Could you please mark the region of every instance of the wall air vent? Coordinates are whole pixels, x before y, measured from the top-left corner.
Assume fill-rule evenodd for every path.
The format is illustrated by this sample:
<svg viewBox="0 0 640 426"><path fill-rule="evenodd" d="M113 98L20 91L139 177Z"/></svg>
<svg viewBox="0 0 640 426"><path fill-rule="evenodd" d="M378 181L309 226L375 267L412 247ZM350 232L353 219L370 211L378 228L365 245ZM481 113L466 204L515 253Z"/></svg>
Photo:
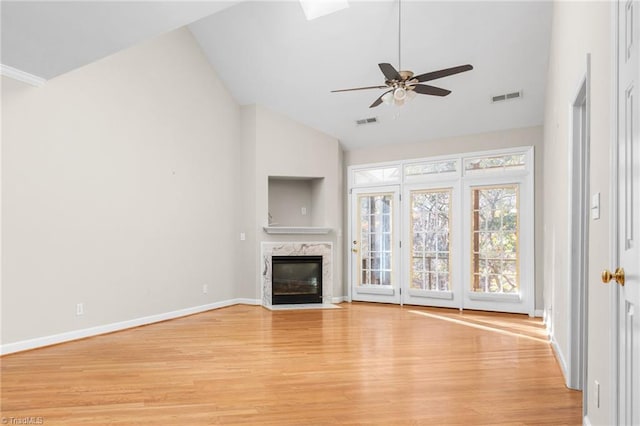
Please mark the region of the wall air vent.
<svg viewBox="0 0 640 426"><path fill-rule="evenodd" d="M356 120L356 123L358 126L372 124L377 123L378 121L377 117L371 117L369 118L368 118Z"/></svg>
<svg viewBox="0 0 640 426"><path fill-rule="evenodd" d="M521 98L523 94L522 91L516 91L518 92L514 92L498 95L496 95L491 97L491 102L493 103L516 99Z"/></svg>

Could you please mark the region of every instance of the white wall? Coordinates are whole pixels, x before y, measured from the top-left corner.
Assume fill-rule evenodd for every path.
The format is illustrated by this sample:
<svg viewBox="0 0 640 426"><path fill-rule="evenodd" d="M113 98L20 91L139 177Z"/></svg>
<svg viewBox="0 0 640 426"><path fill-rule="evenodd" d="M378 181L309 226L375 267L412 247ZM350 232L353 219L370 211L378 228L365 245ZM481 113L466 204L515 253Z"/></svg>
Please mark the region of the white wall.
<svg viewBox="0 0 640 426"><path fill-rule="evenodd" d="M239 159L239 108L218 79L188 30L182 28L54 79L39 89L3 77L2 83L2 344L117 322L233 298L235 274L236 216L236 187L227 183L235 181ZM76 317L76 303L84 303L85 315ZM208 294L202 294L203 284L210 286Z"/></svg>
<svg viewBox="0 0 640 426"><path fill-rule="evenodd" d="M254 105L242 107L242 123L243 131L246 136L242 138L243 152L250 157L245 157L247 169L254 165L253 170L248 170L245 179L253 178L253 185L248 181L243 198L252 208L248 215L243 215L244 222L243 231L247 233L246 249L248 262L250 258L248 251L254 248L254 259L242 273L243 280L241 297L259 298L261 281L260 256L260 244L264 241L332 241L334 246L333 297L345 295L342 283L342 238L341 234L342 222L342 174L341 151L338 141L334 138L296 122L264 107ZM333 228L329 235L268 235L262 229L267 226L268 212L268 176L280 176L310 178L324 178L322 182L322 191L311 188L311 198L316 200L313 204L313 225ZM320 193L324 194L321 201L317 200ZM278 223L282 226L291 225L286 223ZM253 283L248 285L252 275Z"/></svg>
<svg viewBox="0 0 640 426"><path fill-rule="evenodd" d="M312 201L312 181L308 179L303 180L279 179L269 179L268 192L268 210L272 217L272 221L280 225L293 226L312 226L311 218L314 208ZM302 208L306 208L306 214L302 215Z"/></svg>
<svg viewBox="0 0 640 426"><path fill-rule="evenodd" d="M578 86L586 71L586 54L591 53L591 161L590 192L601 194L600 220L590 220L589 240L588 333L588 417L593 425L609 425L614 408L609 397L613 391L610 353L612 342L610 334L611 304L609 289L600 283L599 272L609 266L609 238L610 170L611 82L611 6L609 2L569 2L559 1L554 3L548 82L546 93L544 145L544 178L545 198L544 209L545 301L545 308L550 319L554 337L564 357L569 356L569 298L567 280L568 268L568 170L570 123L570 104L575 96ZM596 408L593 381L599 381L601 388L600 408Z"/></svg>
<svg viewBox="0 0 640 426"><path fill-rule="evenodd" d="M543 256L542 207L543 203L542 178L542 153L543 127L529 127L524 128L470 135L445 139L428 141L415 144L392 144L363 149L354 150L345 152L345 168L352 165L417 158L505 148L523 146L534 146L535 156L535 225L536 289L535 306L537 310L541 310L543 306L543 288L542 279L544 268L542 260Z"/></svg>

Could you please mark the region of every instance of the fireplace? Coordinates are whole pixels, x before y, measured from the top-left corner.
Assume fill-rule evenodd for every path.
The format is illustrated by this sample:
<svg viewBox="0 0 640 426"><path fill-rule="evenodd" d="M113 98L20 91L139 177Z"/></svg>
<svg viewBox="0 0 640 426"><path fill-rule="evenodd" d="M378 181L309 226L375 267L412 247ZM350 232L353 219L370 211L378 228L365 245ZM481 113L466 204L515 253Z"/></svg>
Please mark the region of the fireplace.
<svg viewBox="0 0 640 426"><path fill-rule="evenodd" d="M322 303L322 272L323 256L272 256L272 304L291 304Z"/></svg>

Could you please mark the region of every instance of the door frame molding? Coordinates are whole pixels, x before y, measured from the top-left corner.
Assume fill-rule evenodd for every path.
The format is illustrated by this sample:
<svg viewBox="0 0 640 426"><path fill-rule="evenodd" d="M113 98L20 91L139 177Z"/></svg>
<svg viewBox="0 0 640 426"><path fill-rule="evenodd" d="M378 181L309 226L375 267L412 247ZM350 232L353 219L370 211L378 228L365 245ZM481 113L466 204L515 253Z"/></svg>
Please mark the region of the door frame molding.
<svg viewBox="0 0 640 426"><path fill-rule="evenodd" d="M570 341L566 380L567 387L577 390L583 390L587 381L587 363L588 273L588 256L590 209L590 82L590 54L586 54L586 72L581 79L570 106L571 125L569 139L569 197L570 201L568 222L569 244L569 256L568 281L570 288L569 323ZM587 413L588 399L583 391L583 416ZM584 107L584 118L582 115Z"/></svg>

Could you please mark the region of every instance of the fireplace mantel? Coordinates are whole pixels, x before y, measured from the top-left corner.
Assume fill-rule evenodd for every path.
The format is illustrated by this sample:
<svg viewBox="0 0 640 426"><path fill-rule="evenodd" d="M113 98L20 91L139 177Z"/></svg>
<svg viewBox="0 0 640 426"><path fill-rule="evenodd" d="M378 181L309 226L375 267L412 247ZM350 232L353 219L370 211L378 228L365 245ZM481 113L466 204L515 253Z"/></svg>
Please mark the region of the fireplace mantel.
<svg viewBox="0 0 640 426"><path fill-rule="evenodd" d="M331 228L323 227L309 227L287 226L267 226L263 227L264 231L269 234L328 234L331 230Z"/></svg>

